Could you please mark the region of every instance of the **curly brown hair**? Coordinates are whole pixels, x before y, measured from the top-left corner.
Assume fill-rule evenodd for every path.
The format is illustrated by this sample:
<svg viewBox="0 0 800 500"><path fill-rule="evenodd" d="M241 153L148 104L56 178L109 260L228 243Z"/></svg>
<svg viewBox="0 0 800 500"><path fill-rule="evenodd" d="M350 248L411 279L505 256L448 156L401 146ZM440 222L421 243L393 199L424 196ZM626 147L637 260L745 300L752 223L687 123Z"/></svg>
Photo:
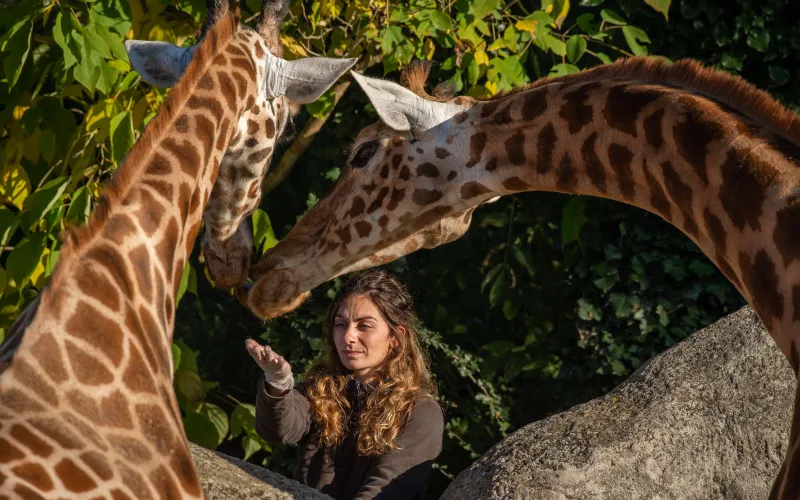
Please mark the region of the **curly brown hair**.
<svg viewBox="0 0 800 500"><path fill-rule="evenodd" d="M334 343L333 333L336 311L346 298L359 295L367 297L378 309L389 326L391 335L397 340L397 346L390 351L384 361L359 382L371 388L361 406L357 424L357 450L360 456L380 455L397 448L395 441L402 431L417 401L422 397L436 395L437 390L431 374L427 352L421 347L419 337L420 323L414 312L412 298L403 285L385 271L374 269L357 274L344 283L328 309L323 327L328 346L326 356L309 374L305 391L311 405L314 420L318 427L320 443L327 446L335 446L341 443L347 431L347 420L351 405L347 395L347 386L356 376L343 366Z"/></svg>

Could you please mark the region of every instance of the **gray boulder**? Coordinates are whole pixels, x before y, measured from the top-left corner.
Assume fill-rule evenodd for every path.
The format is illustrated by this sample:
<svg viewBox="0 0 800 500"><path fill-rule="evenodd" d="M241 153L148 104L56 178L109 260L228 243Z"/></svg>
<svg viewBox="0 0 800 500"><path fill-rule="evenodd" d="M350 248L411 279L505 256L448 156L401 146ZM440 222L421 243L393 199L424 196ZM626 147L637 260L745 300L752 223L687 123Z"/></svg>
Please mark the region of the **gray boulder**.
<svg viewBox="0 0 800 500"><path fill-rule="evenodd" d="M208 500L256 499L263 500L323 500L332 498L297 482L286 478L278 474L219 452L209 450L190 442L190 449L205 493Z"/></svg>
<svg viewBox="0 0 800 500"><path fill-rule="evenodd" d="M446 500L497 499L766 499L786 451L793 401L795 378L787 362L749 306L698 332L648 362L610 394L521 428L498 444L458 476L441 497Z"/></svg>

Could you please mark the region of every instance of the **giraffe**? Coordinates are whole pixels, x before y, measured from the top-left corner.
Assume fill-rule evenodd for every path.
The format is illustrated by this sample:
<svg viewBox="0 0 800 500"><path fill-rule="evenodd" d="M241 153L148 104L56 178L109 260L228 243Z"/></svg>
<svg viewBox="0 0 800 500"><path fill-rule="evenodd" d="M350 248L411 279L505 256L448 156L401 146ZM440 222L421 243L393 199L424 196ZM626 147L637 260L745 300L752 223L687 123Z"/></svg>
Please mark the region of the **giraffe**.
<svg viewBox="0 0 800 500"><path fill-rule="evenodd" d="M244 112L238 122L236 130L220 163L219 176L213 188L203 215L202 252L209 274L218 288L229 288L245 282L250 264L253 242L251 215L261 201L261 184L270 164L276 144L291 118L300 108L284 94L270 99L264 94L259 94L253 107ZM174 62L192 53L193 47L181 48L164 44L149 44L139 41L126 41L125 45L133 68L147 81L155 86L172 87L177 83L181 70L173 70ZM279 35L279 24L288 12L288 0L263 2L256 31L261 35L271 54L280 58L284 54ZM201 41L229 4L229 0L208 0L207 5L207 18L197 39ZM175 54L171 59L163 57L166 49Z"/></svg>
<svg viewBox="0 0 800 500"><path fill-rule="evenodd" d="M431 97L422 90L428 71L423 67L412 68L409 87L353 73L382 119L360 131L339 181L251 271L252 285L238 289L236 296L258 316L272 317L295 309L313 287L342 273L390 261L421 247L438 245L442 235L421 235L419 230L496 196L527 191L551 191L604 197L640 207L661 216L691 238L752 305L797 374L800 355L800 119L768 95L743 80L687 60L671 65L655 59L631 58L569 76L540 80L525 88L485 100ZM797 498L800 492L800 394L798 390L788 452L773 487L772 498Z"/></svg>
<svg viewBox="0 0 800 500"><path fill-rule="evenodd" d="M189 57L178 59L180 80L103 191L101 201L85 226L66 231L60 260L47 286L11 329L14 342L2 345L0 387L0 498L196 498L204 496L189 451L172 385L171 343L175 316L175 298L183 267L199 231L203 210L207 203L224 154L242 116L264 92L271 99L285 94L300 104L315 99L352 66L355 61L311 58L288 63L271 54L261 35L239 25L238 16L223 8L217 21ZM166 47L165 59L176 53Z"/></svg>

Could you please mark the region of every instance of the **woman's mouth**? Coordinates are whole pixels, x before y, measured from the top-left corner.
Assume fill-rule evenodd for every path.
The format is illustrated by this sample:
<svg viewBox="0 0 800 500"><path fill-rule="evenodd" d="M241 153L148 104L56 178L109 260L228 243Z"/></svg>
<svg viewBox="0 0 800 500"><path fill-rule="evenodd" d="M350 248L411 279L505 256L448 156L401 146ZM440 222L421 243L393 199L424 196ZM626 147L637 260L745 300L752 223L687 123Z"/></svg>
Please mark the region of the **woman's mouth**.
<svg viewBox="0 0 800 500"><path fill-rule="evenodd" d="M364 353L360 351L343 351L347 358L354 358Z"/></svg>

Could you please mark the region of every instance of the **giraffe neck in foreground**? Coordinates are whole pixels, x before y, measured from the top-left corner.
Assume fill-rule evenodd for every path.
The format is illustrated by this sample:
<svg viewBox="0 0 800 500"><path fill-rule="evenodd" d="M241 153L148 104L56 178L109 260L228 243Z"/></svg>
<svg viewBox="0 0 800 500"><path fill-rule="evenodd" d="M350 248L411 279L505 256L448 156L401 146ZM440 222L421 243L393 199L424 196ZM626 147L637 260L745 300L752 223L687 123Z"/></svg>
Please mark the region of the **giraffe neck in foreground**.
<svg viewBox="0 0 800 500"><path fill-rule="evenodd" d="M799 148L768 128L711 100L677 88L632 82L609 81L547 86L479 105L461 117L467 134L455 137L470 145L470 156L463 171L465 178L460 187L461 199L480 202L499 194L543 190L606 197L657 213L692 238L749 301L796 367L798 358L796 342L800 341L800 242L795 235L800 224L800 167L789 156Z"/></svg>

